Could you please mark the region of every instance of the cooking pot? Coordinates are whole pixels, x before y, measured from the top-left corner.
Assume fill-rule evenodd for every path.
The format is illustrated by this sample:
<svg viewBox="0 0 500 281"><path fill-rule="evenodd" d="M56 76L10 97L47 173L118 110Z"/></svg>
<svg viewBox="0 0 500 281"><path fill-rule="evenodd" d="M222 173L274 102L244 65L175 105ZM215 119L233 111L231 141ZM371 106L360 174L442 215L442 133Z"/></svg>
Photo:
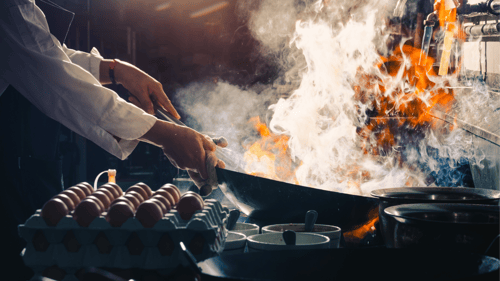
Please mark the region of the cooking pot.
<svg viewBox="0 0 500 281"><path fill-rule="evenodd" d="M404 204L423 203L458 203L481 204L498 205L500 198L500 191L494 190L475 188L443 187L407 187L403 188L398 188L378 189L371 192L372 196L379 198L380 201L379 206L380 229L385 243L392 243L389 241L394 241L393 232L389 229L394 229L393 220L389 220L384 211L387 207Z"/></svg>
<svg viewBox="0 0 500 281"><path fill-rule="evenodd" d="M288 244L284 238L284 234L276 232L277 233L271 233L257 234L247 237L248 244L248 248L249 252L266 251L281 251L286 250L291 251L313 249L324 249L329 248L330 243L330 239L326 236L314 233L309 233L299 232L294 234L295 240L293 244Z"/></svg>
<svg viewBox="0 0 500 281"><path fill-rule="evenodd" d="M479 253L484 253L500 232L499 220L500 214L500 206L488 205L435 203L433 204L406 204L393 206L389 207L384 210L390 222L390 228L383 229L394 233L384 237L393 237L393 240L386 240L386 246L392 248L412 248L416 247L460 250ZM498 247L490 253L498 257Z"/></svg>
<svg viewBox="0 0 500 281"><path fill-rule="evenodd" d="M330 248L339 248L339 244L341 235L341 230L339 227L331 225L314 224L311 232L322 235L327 236L330 240ZM287 224L281 224L269 225L262 228L262 233L283 233L284 231L291 230L297 232L306 232L305 225L304 223L291 223Z"/></svg>
<svg viewBox="0 0 500 281"><path fill-rule="evenodd" d="M307 210L315 210L319 213L316 223L334 225L340 227L344 233L356 229L374 219L373 214L377 217L378 199L373 197L354 195L291 184L223 169L216 168L219 186L227 198L244 213L261 226L272 224L299 222L304 222ZM382 244L381 240L377 240L376 228L374 227L369 234L373 239L360 240L359 245L366 243L370 245ZM347 243L351 243L348 238L344 235Z"/></svg>
<svg viewBox="0 0 500 281"><path fill-rule="evenodd" d="M214 257L197 264L202 269L202 281L211 280L336 280L340 281L365 280L404 281L457 280L498 280L500 261L495 258L477 254L449 251L437 251L406 249L375 248L350 248L297 251L287 251L248 253L226 256Z"/></svg>
<svg viewBox="0 0 500 281"><path fill-rule="evenodd" d="M233 232L240 233L246 235L247 237L255 234L259 234L260 232L260 227L254 224L246 223L239 223L237 222L234 227L234 228L230 230Z"/></svg>

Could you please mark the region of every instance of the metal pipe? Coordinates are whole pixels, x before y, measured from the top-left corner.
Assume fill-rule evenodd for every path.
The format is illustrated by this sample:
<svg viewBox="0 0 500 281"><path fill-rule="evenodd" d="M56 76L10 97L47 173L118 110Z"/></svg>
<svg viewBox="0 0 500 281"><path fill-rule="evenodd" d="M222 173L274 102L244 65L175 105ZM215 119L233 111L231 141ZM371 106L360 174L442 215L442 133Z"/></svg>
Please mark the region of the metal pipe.
<svg viewBox="0 0 500 281"><path fill-rule="evenodd" d="M487 1L471 5L467 4L462 6L458 8L457 13L463 15L475 13L489 13L495 15L500 15L500 0L489 0Z"/></svg>
<svg viewBox="0 0 500 281"><path fill-rule="evenodd" d="M488 23L490 24L474 25L464 27L464 31L467 35L477 37L485 35L496 35L500 34L500 23Z"/></svg>

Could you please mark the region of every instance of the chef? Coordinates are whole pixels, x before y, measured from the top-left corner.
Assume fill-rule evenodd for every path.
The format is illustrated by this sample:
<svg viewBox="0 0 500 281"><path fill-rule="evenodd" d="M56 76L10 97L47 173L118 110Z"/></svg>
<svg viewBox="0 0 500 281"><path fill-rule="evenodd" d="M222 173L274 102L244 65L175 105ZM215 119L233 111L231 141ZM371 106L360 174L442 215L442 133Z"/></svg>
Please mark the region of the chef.
<svg viewBox="0 0 500 281"><path fill-rule="evenodd" d="M59 123L95 143L108 152L121 159L127 158L141 140L160 147L175 166L186 170L204 180L210 180L207 171L206 161L208 154L213 165L224 165L212 153L217 148L209 138L189 128L162 121L153 116L153 101L176 117L180 117L163 91L160 83L133 65L117 60L106 60L94 49L89 53L72 50L62 44L74 15L47 0L1 0L0 5L0 138L0 173L1 207L9 240L4 240L2 254L8 262L6 275L11 271L20 280L29 279L31 273L23 267L19 254L23 246L17 234L17 225L22 223L51 197L62 190L61 165L57 150ZM114 92L101 85L112 82L121 84L130 91L135 106L123 100Z"/></svg>

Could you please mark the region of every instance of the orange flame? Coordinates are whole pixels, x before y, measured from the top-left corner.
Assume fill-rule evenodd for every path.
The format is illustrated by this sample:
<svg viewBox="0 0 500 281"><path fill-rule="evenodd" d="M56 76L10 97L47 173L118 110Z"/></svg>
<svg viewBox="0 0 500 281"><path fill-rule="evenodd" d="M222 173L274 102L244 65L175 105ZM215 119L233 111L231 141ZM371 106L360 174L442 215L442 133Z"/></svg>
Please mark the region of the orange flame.
<svg viewBox="0 0 500 281"><path fill-rule="evenodd" d="M287 151L289 137L284 135L277 135L271 132L265 123L261 122L259 116L255 116L248 121L253 124L255 129L259 132L261 139L250 145L244 155L247 165L246 173L265 177L278 180L297 183L295 176L295 168L292 160ZM260 168L256 170L251 167L255 164Z"/></svg>
<svg viewBox="0 0 500 281"><path fill-rule="evenodd" d="M355 93L354 99L365 105L371 105L370 117L366 124L357 130L363 151L367 156L375 158L386 153L393 153L395 158L394 165L405 166L403 157L393 150L396 146L405 144L398 143L400 134L419 135L430 129L444 130L436 127L443 124L435 122L430 112L436 108L449 112L454 102L454 91L448 88L449 84L445 82L442 86L435 83L438 69L435 65L436 59L430 55L422 55L421 49L405 44L396 48L389 57L380 56L380 62L377 66L384 75L377 76L364 72L360 69L355 80L351 85ZM247 173L266 177L272 179L298 183L295 174L296 168L287 149L289 136L273 134L265 124L260 121L259 117L253 117L249 122L253 123L255 130L259 132L261 139L249 146L244 156L250 166L254 163L259 163L266 168L258 171L247 170ZM361 184L372 179L370 173L357 165L340 168L335 171L338 176L346 180L348 188L361 192ZM364 224L343 234L347 242L362 239L368 234L375 231L375 226L379 220L377 208L369 212L368 221ZM434 10L438 15L440 28L445 28L447 23L456 23L456 8L450 7L445 2L450 0L436 0ZM418 182L415 177L409 176L406 183L409 187ZM458 28L459 33L453 35L459 40L465 40L465 34ZM455 75L460 71L459 66L455 66L450 75ZM450 125L448 131L453 130L457 125ZM410 170L415 170L419 167L406 167Z"/></svg>
<svg viewBox="0 0 500 281"><path fill-rule="evenodd" d="M349 231L344 232L344 239L345 239L347 243L354 243L360 240L365 238L368 233L374 233L376 230L375 226L376 224L379 220L378 212L378 208L377 208L370 210L368 214L368 220L365 224L361 225L354 229Z"/></svg>

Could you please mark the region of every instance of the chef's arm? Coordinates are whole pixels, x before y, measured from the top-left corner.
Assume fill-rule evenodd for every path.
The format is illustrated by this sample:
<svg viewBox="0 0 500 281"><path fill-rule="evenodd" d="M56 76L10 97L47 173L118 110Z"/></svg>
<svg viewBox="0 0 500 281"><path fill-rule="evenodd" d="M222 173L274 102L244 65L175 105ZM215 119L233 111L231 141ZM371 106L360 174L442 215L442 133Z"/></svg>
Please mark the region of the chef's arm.
<svg viewBox="0 0 500 281"><path fill-rule="evenodd" d="M102 86L96 78L79 65L74 64L66 54L58 41L53 39L48 29L44 15L34 3L28 0L0 1L0 73L3 80L10 84L42 112L51 118L61 123L78 134L92 141L110 153L121 159L125 159L133 150L142 136L153 126L157 119L135 106L128 103L122 99L114 92ZM118 137L122 140L118 142L112 136Z"/></svg>
<svg viewBox="0 0 500 281"><path fill-rule="evenodd" d="M215 150L215 145L204 136L191 129L161 121L137 107L123 100L114 92L102 86L95 77L79 65L74 64L66 54L58 41L53 39L48 29L44 15L34 3L28 0L8 0L0 2L0 62L0 77L17 90L43 113L61 123L71 130L92 141L120 159L126 159L141 139L161 147L167 156L178 167L198 172L206 177L206 153ZM119 137L121 141L116 141L113 136Z"/></svg>
<svg viewBox="0 0 500 281"><path fill-rule="evenodd" d="M156 80L135 66L129 63L117 59L114 68L115 79L117 83L121 83L139 102L138 106L150 114L154 115L154 102L180 120L180 116L177 112L164 91L162 85ZM100 61L99 72L99 79L102 84L107 84L112 83L109 74L110 66L114 60L104 59Z"/></svg>
<svg viewBox="0 0 500 281"><path fill-rule="evenodd" d="M154 111L153 102L162 107L167 111L180 120L180 116L175 109L163 89L161 84L156 80L143 71L131 64L120 60L116 60L115 70L115 79L117 83L121 83L140 103L135 104L150 114L154 115ZM110 59L104 59L94 47L90 53L75 50L68 48L63 44L63 50L72 62L80 66L91 73L102 84L109 84L112 82L109 75L110 64L114 61Z"/></svg>
<svg viewBox="0 0 500 281"><path fill-rule="evenodd" d="M214 142L208 137L199 133L194 130L184 126L180 126L166 121L158 120L149 131L139 139L162 148L163 152L168 158L172 164L178 168L194 172L200 174L203 179L207 179L209 175L207 171L206 161L208 153L215 152L216 146ZM214 164L218 164L217 160Z"/></svg>

